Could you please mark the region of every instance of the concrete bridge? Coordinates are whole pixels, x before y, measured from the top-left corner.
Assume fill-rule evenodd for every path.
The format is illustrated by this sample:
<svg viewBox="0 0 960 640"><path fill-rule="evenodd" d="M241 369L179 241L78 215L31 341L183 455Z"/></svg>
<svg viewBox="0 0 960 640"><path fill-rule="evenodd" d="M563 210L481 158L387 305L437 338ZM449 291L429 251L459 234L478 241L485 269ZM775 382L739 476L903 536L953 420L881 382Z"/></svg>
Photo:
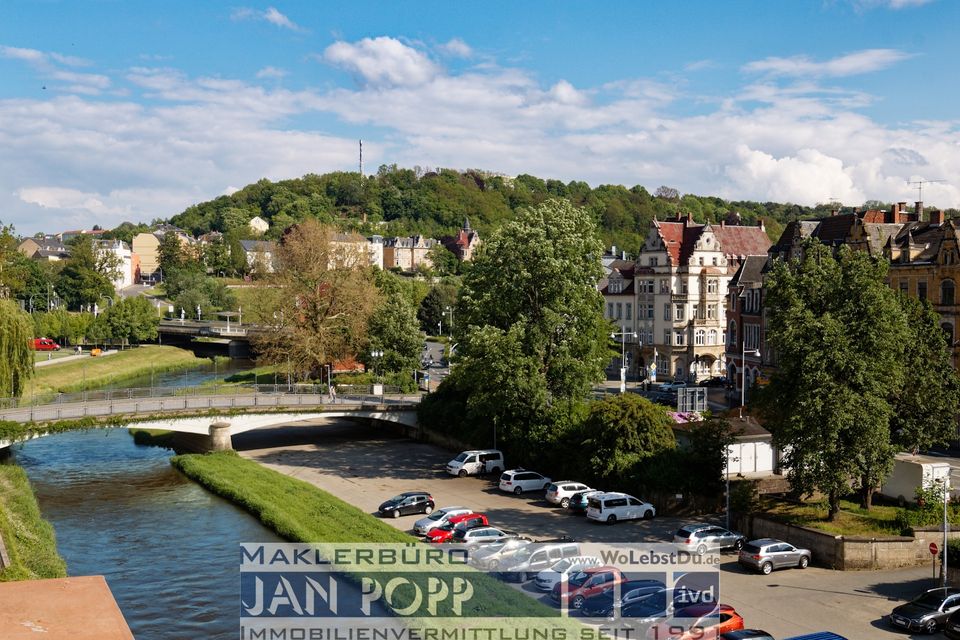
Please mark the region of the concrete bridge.
<svg viewBox="0 0 960 640"><path fill-rule="evenodd" d="M40 437L55 430L48 428L60 421L93 418L110 427L125 419L131 420L130 427L169 430L184 435L180 439L186 450L207 451L231 448L231 435L263 427L327 418L343 417L399 426L412 436L417 434L417 411L420 395L354 395L331 398L327 394L278 391L271 390L229 394L177 395L158 397L112 397L105 399L64 402L0 410L0 419L23 423L36 423L36 428L22 438L0 440L0 451L19 441Z"/></svg>

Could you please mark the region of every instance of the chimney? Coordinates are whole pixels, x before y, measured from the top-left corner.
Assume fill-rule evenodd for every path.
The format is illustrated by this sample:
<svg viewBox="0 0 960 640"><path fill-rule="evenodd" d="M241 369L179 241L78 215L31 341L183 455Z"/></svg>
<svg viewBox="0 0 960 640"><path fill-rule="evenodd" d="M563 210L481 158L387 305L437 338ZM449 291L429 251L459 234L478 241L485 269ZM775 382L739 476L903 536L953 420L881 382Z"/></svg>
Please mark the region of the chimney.
<svg viewBox="0 0 960 640"><path fill-rule="evenodd" d="M761 231L765 231L765 226L764 222L762 218L760 218L759 223L759 227Z"/></svg>
<svg viewBox="0 0 960 640"><path fill-rule="evenodd" d="M627 252L624 250L622 253L621 259L625 261L627 260Z"/></svg>
<svg viewBox="0 0 960 640"><path fill-rule="evenodd" d="M923 209L923 201L916 201L914 210L917 222L922 219Z"/></svg>
<svg viewBox="0 0 960 640"><path fill-rule="evenodd" d="M835 209L831 209L830 216L835 216L838 214L838 210L834 208Z"/></svg>
<svg viewBox="0 0 960 640"><path fill-rule="evenodd" d="M942 225L944 221L944 215L942 210L937 210L930 213L930 223L934 225Z"/></svg>
<svg viewBox="0 0 960 640"><path fill-rule="evenodd" d="M617 249L616 245L612 245L611 248L610 254L614 256L617 254Z"/></svg>

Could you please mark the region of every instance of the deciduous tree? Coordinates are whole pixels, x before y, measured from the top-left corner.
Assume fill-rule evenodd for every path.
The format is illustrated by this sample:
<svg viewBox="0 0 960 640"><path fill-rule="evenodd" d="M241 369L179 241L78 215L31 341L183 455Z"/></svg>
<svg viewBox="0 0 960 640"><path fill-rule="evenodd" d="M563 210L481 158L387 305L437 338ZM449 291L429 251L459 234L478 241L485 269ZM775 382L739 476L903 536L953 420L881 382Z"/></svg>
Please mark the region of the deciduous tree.
<svg viewBox="0 0 960 640"><path fill-rule="evenodd" d="M34 354L32 350L33 326L28 315L10 300L0 300L0 397L20 397L27 382L34 373Z"/></svg>
<svg viewBox="0 0 960 640"><path fill-rule="evenodd" d="M600 478L614 478L640 460L676 446L676 441L671 427L673 422L664 408L634 394L621 394L590 404L589 416L580 429L582 450L589 455L589 466Z"/></svg>
<svg viewBox="0 0 960 640"><path fill-rule="evenodd" d="M379 374L400 372L410 375L418 367L423 344L423 337L419 329L414 307L403 296L391 296L385 298L370 318L368 331L369 337L369 348L362 353L361 361ZM370 355L374 351L382 352L382 356L374 358Z"/></svg>

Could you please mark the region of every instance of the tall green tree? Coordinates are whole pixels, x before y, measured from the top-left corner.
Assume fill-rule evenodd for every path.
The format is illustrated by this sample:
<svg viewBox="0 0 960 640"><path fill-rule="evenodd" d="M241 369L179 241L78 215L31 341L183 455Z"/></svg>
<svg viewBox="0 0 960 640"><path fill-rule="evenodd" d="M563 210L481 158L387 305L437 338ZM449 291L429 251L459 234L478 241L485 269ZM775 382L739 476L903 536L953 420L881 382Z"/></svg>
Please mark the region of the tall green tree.
<svg viewBox="0 0 960 640"><path fill-rule="evenodd" d="M80 235L71 241L71 254L57 279L56 288L58 294L66 303L68 308L80 310L98 303L106 296L116 296L112 281L116 278L119 264L115 255L110 252L98 250L90 236Z"/></svg>
<svg viewBox="0 0 960 640"><path fill-rule="evenodd" d="M889 437L893 410L889 401L890 389L900 389L904 382L903 345L908 335L906 319L894 291L885 284L887 262L842 246L835 256L828 247L810 241L803 262L775 262L767 280L768 342L778 353L778 368L760 397L771 430L780 448L785 451L792 488L805 494L819 489L828 496L830 519L837 517L840 498L859 484L867 509L874 489L891 470L895 449Z"/></svg>
<svg viewBox="0 0 960 640"><path fill-rule="evenodd" d="M419 329L415 309L410 302L401 296L386 297L370 318L368 327L369 347L362 355L361 361L379 374L388 373L409 373L418 368L423 345L423 337ZM375 358L370 355L373 351L382 352L383 355Z"/></svg>
<svg viewBox="0 0 960 640"><path fill-rule="evenodd" d="M429 335L435 335L441 322L447 323L448 329L450 314L448 309L454 309L457 301L457 288L451 285L442 283L432 287L420 304L417 313L417 318L420 324L420 328Z"/></svg>
<svg viewBox="0 0 960 640"><path fill-rule="evenodd" d="M32 377L34 370L34 354L32 350L33 326L29 316L10 300L0 300L0 397L20 397L28 380Z"/></svg>
<svg viewBox="0 0 960 640"><path fill-rule="evenodd" d="M100 339L111 339L119 342L124 345L156 339L159 320L156 310L149 300L143 297L124 298L116 304L110 307L98 316L92 328L93 333Z"/></svg>
<svg viewBox="0 0 960 640"><path fill-rule="evenodd" d="M158 246L158 262L164 274L169 274L174 271L190 266L187 253L181 242L180 238L177 233L167 231L163 235Z"/></svg>
<svg viewBox="0 0 960 640"><path fill-rule="evenodd" d="M602 479L614 479L641 460L666 450L674 449L677 443L672 430L673 421L664 408L634 394L622 394L591 403L588 417L579 430L582 448L589 456L588 467Z"/></svg>

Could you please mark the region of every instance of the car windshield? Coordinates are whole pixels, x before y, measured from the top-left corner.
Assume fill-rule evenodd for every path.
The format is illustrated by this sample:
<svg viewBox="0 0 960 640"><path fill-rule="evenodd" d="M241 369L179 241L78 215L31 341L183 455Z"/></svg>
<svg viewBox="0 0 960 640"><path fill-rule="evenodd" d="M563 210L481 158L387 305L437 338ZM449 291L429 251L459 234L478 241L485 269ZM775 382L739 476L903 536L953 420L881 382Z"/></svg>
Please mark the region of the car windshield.
<svg viewBox="0 0 960 640"><path fill-rule="evenodd" d="M666 606L666 593L661 591L639 600L634 606L634 617L646 617L655 615L664 611Z"/></svg>
<svg viewBox="0 0 960 640"><path fill-rule="evenodd" d="M572 564L570 560L565 559L561 560L551 567L551 570L558 573L561 573L567 570Z"/></svg>
<svg viewBox="0 0 960 640"><path fill-rule="evenodd" d="M401 502L407 498L409 496L402 495L398 495L393 497L387 502Z"/></svg>
<svg viewBox="0 0 960 640"><path fill-rule="evenodd" d="M571 585L578 586L583 584L591 576L588 573L581 571L576 573L567 580Z"/></svg>
<svg viewBox="0 0 960 640"><path fill-rule="evenodd" d="M441 510L442 511L437 511L432 514L428 516L428 519L432 521L437 521L445 517L448 513Z"/></svg>
<svg viewBox="0 0 960 640"><path fill-rule="evenodd" d="M693 529L682 528L677 531L676 535L679 537L691 537L694 531Z"/></svg>
<svg viewBox="0 0 960 640"><path fill-rule="evenodd" d="M453 460L456 462L460 462L460 463L464 462L467 458L468 457L466 453L461 453Z"/></svg>
<svg viewBox="0 0 960 640"><path fill-rule="evenodd" d="M437 530L442 531L451 531L454 529L454 525L451 523L447 523L439 527L437 527Z"/></svg>
<svg viewBox="0 0 960 640"><path fill-rule="evenodd" d="M911 602L911 604L924 608L934 610L939 609L944 600L943 592L934 592L932 593L925 593Z"/></svg>

